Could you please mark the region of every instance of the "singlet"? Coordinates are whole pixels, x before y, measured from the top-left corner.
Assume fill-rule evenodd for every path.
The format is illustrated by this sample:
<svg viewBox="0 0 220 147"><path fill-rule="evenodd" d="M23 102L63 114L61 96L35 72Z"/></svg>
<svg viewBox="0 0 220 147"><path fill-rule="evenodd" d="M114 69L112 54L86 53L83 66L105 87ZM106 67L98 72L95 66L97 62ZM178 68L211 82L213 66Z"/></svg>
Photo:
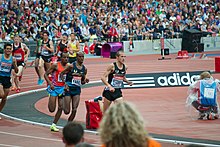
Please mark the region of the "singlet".
<svg viewBox="0 0 220 147"><path fill-rule="evenodd" d="M200 83L199 99L199 100L202 105L212 106L216 106L217 104L216 97L217 99L217 85L215 81L214 81L210 83L209 83L205 80L201 80Z"/></svg>
<svg viewBox="0 0 220 147"><path fill-rule="evenodd" d="M67 46L68 42L67 40L65 44L61 43L63 42L61 40L60 43L58 45L58 51L59 51L57 56L60 57L60 54L64 52L65 53L67 53Z"/></svg>
<svg viewBox="0 0 220 147"><path fill-rule="evenodd" d="M73 54L69 54L69 57L76 57L76 52L75 51L77 48L76 44L76 40L72 41L74 42L70 42L70 45L71 49L69 50L73 51Z"/></svg>
<svg viewBox="0 0 220 147"><path fill-rule="evenodd" d="M9 60L5 59L4 55L1 55L0 66L0 76L9 77L11 76L12 65L13 61L13 55L12 57L11 55Z"/></svg>
<svg viewBox="0 0 220 147"><path fill-rule="evenodd" d="M76 62L71 63L73 64L73 69L67 74L66 81L67 85L71 87L79 87L83 84L81 84L82 77L86 76L85 75L85 67L83 64L82 67L83 68L79 69L77 68L76 63Z"/></svg>
<svg viewBox="0 0 220 147"><path fill-rule="evenodd" d="M123 80L125 76L126 72L125 66L124 63L122 69L119 69L116 63L117 62L112 63L114 64L114 69L116 69L112 72L114 73L109 74L108 79L108 83L114 88L122 88L124 87Z"/></svg>
<svg viewBox="0 0 220 147"><path fill-rule="evenodd" d="M19 63L19 61L24 61L25 52L22 48L21 43L19 43L18 47L15 47L15 44L13 44L13 49L12 54L16 59Z"/></svg>
<svg viewBox="0 0 220 147"><path fill-rule="evenodd" d="M48 50L43 47L45 45L50 48L50 43L49 45L50 39L48 39L48 40L45 44L44 40L42 41L41 48L41 55L46 56L52 56L53 55L51 51Z"/></svg>
<svg viewBox="0 0 220 147"><path fill-rule="evenodd" d="M65 69L62 65L61 62L57 62L57 69L54 73L53 71L52 78L52 82L54 86L64 86L65 84L66 83L61 81L63 80L60 78L60 73ZM64 81L66 77L66 76L65 74L64 77Z"/></svg>

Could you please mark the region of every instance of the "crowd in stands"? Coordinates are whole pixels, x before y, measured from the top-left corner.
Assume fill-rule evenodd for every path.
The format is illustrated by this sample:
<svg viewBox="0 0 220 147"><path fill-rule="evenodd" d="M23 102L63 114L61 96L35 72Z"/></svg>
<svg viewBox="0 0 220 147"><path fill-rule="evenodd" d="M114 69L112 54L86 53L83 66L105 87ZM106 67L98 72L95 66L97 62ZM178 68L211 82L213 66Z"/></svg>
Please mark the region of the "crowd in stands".
<svg viewBox="0 0 220 147"><path fill-rule="evenodd" d="M13 36L17 35L21 36L24 41L30 41L39 38L39 31L48 30L50 39L59 39L63 33L72 34L70 33L75 33L80 41L88 40L95 37L103 39L107 41L118 40L123 41L131 38L135 40L152 39L159 38L162 34L166 38L170 38L181 37L181 32L187 28L192 28L218 35L220 26L219 20L220 14L220 5L219 0L139 0L60 0L0 0L0 40L6 41L13 39Z"/></svg>

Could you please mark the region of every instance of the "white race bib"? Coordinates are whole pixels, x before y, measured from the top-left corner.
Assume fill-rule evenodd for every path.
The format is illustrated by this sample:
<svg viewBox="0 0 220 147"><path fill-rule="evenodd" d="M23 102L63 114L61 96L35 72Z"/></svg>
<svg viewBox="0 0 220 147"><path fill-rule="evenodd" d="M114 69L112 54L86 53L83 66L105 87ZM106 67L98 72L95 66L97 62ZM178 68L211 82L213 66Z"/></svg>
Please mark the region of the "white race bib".
<svg viewBox="0 0 220 147"><path fill-rule="evenodd" d="M81 86L81 77L79 76L73 76L72 80L72 84L73 84L77 86Z"/></svg>
<svg viewBox="0 0 220 147"><path fill-rule="evenodd" d="M212 88L204 88L204 97L212 99L214 99L214 94L215 90Z"/></svg>
<svg viewBox="0 0 220 147"><path fill-rule="evenodd" d="M61 78L60 74L58 74L58 82L63 82ZM63 75L64 81L66 80L66 74Z"/></svg>

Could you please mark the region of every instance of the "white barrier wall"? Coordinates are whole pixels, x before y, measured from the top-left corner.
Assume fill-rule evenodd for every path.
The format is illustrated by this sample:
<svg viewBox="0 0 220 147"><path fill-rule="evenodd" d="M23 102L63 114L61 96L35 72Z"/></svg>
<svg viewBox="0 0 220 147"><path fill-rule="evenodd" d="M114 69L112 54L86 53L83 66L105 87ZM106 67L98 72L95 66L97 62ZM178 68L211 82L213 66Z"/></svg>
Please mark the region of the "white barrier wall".
<svg viewBox="0 0 220 147"><path fill-rule="evenodd" d="M156 54L160 53L161 46L160 41L160 39L156 39L158 40L147 40L133 41L134 47L132 53L143 53ZM204 51L220 51L220 37L202 37L201 42L202 43L204 43ZM177 53L180 49L181 51L181 47L182 39L180 38L176 39L166 39L164 40L164 44L165 48L169 48L169 52L172 53ZM124 41L123 44L123 48L125 53L129 53L129 50L130 46L129 41Z"/></svg>

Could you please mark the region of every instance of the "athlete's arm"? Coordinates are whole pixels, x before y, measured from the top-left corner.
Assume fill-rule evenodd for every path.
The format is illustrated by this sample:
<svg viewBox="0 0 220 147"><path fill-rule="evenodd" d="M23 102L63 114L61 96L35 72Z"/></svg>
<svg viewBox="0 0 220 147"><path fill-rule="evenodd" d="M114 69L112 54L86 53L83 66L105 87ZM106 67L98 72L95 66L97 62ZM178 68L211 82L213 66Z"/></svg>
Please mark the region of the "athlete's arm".
<svg viewBox="0 0 220 147"><path fill-rule="evenodd" d="M71 55L72 53L72 49L70 43L71 45L71 41L69 41L67 45L67 50Z"/></svg>
<svg viewBox="0 0 220 147"><path fill-rule="evenodd" d="M52 83L49 78L48 76L53 73L53 72L57 70L57 63L53 63L51 67L45 72L44 77L47 82L51 87L51 88L53 91L52 87L53 87Z"/></svg>
<svg viewBox="0 0 220 147"><path fill-rule="evenodd" d="M25 58L24 60L26 63L30 54L30 50L27 46L26 44L22 43L22 46L25 52L25 57L23 58Z"/></svg>
<svg viewBox="0 0 220 147"><path fill-rule="evenodd" d="M13 57L13 64L12 62L14 69L15 73L18 73L18 70L16 58Z"/></svg>
<svg viewBox="0 0 220 147"><path fill-rule="evenodd" d="M80 50L80 45L78 41L76 43L76 50L75 48L74 52L79 52Z"/></svg>
<svg viewBox="0 0 220 147"><path fill-rule="evenodd" d="M72 70L73 68L73 64L71 64L67 65L67 67L60 73L60 77L63 83L64 82L65 82L64 78L64 74L66 74Z"/></svg>
<svg viewBox="0 0 220 147"><path fill-rule="evenodd" d="M134 85L132 84L134 83L128 80L127 79L125 75L123 81L125 82L130 86ZM126 65L125 68L126 72L128 68Z"/></svg>
<svg viewBox="0 0 220 147"><path fill-rule="evenodd" d="M33 52L37 54L39 51L40 50L38 50L40 46L38 45L38 41L40 40L36 39L36 41L37 45L35 51Z"/></svg>
<svg viewBox="0 0 220 147"><path fill-rule="evenodd" d="M81 83L83 84L88 83L89 83L89 79L87 77L87 68L85 66L85 74Z"/></svg>
<svg viewBox="0 0 220 147"><path fill-rule="evenodd" d="M54 46L52 41L50 40L49 42L50 48L47 46L44 47L51 52L54 52Z"/></svg>
<svg viewBox="0 0 220 147"><path fill-rule="evenodd" d="M59 46L60 42L59 40L56 47L56 51L55 55L57 55L60 49L58 46Z"/></svg>
<svg viewBox="0 0 220 147"><path fill-rule="evenodd" d="M114 65L112 64L108 66L107 69L102 76L101 79L104 84L111 89L113 88L107 81L109 73L110 74L113 70L114 72Z"/></svg>

